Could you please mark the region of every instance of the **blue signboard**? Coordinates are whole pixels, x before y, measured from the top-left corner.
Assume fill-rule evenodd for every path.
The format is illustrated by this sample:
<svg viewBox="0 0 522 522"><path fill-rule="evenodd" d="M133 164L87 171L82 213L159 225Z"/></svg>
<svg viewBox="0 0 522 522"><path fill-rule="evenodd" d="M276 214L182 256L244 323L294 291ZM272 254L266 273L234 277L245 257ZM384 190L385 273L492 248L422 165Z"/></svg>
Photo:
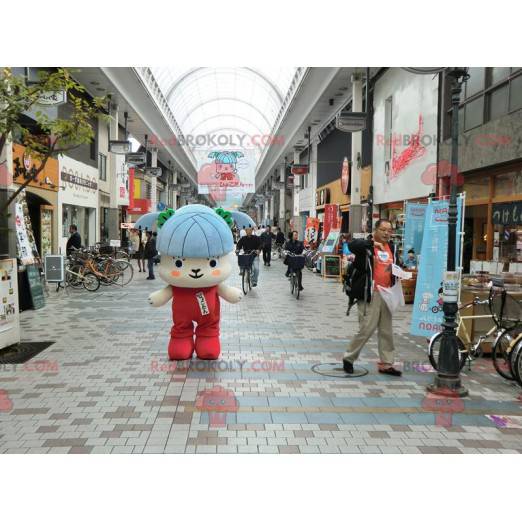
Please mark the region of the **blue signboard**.
<svg viewBox="0 0 522 522"><path fill-rule="evenodd" d="M410 333L418 336L430 337L435 333L442 330L441 324L443 319L442 306L442 282L447 263L448 235L448 220L449 200L436 200L429 203L426 209L421 251ZM457 231L461 232L462 216L462 198L458 197L458 212ZM459 267L460 253L460 234L456 236L456 266Z"/></svg>
<svg viewBox="0 0 522 522"><path fill-rule="evenodd" d="M407 254L410 249L414 250L416 255L420 254L421 250L427 204L415 203L406 202L405 223L403 242L403 255L405 259Z"/></svg>

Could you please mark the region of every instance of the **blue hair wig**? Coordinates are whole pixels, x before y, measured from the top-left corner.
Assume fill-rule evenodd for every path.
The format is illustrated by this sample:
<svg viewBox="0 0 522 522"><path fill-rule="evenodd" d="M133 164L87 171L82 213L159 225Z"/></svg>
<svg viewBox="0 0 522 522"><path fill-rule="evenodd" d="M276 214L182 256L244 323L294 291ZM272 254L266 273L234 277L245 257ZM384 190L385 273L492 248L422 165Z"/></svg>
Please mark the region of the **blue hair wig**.
<svg viewBox="0 0 522 522"><path fill-rule="evenodd" d="M158 249L161 254L176 257L199 258L220 257L233 251L234 245L232 233L226 221L213 210L205 205L193 204L184 206L165 222L158 235Z"/></svg>
<svg viewBox="0 0 522 522"><path fill-rule="evenodd" d="M241 158L244 156L243 153L235 151L219 151L217 152L212 152L207 156L210 158L215 159L215 162L221 164L231 164L235 165L237 162L237 158Z"/></svg>

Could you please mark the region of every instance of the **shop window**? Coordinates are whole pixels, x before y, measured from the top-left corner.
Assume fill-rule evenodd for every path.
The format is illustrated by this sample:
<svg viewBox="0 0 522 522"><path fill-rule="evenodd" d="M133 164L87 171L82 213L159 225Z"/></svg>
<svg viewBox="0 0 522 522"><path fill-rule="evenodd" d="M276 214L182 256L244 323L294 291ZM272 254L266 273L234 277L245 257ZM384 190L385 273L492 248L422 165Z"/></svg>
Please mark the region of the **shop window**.
<svg viewBox="0 0 522 522"><path fill-rule="evenodd" d="M522 74L512 80L510 87L509 111L513 111L522 108Z"/></svg>
<svg viewBox="0 0 522 522"><path fill-rule="evenodd" d="M494 225L494 244L493 259L503 262L514 262L518 263L522 262L522 227L518 226L510 226Z"/></svg>
<svg viewBox="0 0 522 522"><path fill-rule="evenodd" d="M465 88L465 97L469 98L483 90L485 87L485 68L481 67L482 68L469 68L469 78L466 83Z"/></svg>
<svg viewBox="0 0 522 522"><path fill-rule="evenodd" d="M489 120L493 120L507 113L508 91L508 86L507 84L493 91L489 95Z"/></svg>
<svg viewBox="0 0 522 522"><path fill-rule="evenodd" d="M507 79L510 73L511 68L509 67L494 67L492 68L491 69L491 84L494 85L499 82Z"/></svg>
<svg viewBox="0 0 522 522"><path fill-rule="evenodd" d="M465 121L464 130L469 130L482 124L484 120L484 98L480 97L473 101L466 104L465 109Z"/></svg>
<svg viewBox="0 0 522 522"><path fill-rule="evenodd" d="M96 159L96 141L94 137L90 142L90 159L95 161Z"/></svg>
<svg viewBox="0 0 522 522"><path fill-rule="evenodd" d="M466 197L471 200L480 199L489 199L489 176L485 176L482 174L478 175L472 176L466 176L464 185L464 189L466 192Z"/></svg>
<svg viewBox="0 0 522 522"><path fill-rule="evenodd" d="M514 194L522 194L522 171L516 171L498 175L494 178L495 180L495 186L494 193L495 197L504 196L511 196Z"/></svg>
<svg viewBox="0 0 522 522"><path fill-rule="evenodd" d="M99 178L102 182L107 180L107 156L101 153L99 153L98 158L98 162Z"/></svg>

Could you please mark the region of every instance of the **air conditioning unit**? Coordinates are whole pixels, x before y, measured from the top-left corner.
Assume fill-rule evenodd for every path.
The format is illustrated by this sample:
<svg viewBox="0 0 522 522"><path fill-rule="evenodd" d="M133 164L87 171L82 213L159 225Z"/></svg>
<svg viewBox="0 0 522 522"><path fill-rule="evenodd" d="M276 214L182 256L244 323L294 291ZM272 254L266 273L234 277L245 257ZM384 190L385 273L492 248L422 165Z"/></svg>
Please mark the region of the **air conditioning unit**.
<svg viewBox="0 0 522 522"><path fill-rule="evenodd" d="M337 115L335 124L336 128L344 132L350 133L354 132L358 132L362 131L366 129L367 118L367 114L362 112L342 111Z"/></svg>

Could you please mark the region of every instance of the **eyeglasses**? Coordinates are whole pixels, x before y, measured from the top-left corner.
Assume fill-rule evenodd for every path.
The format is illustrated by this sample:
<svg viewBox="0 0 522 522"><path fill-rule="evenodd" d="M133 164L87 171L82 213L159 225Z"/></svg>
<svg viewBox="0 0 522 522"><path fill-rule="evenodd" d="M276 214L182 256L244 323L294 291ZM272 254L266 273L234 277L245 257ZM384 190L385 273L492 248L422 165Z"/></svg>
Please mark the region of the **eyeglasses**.
<svg viewBox="0 0 522 522"><path fill-rule="evenodd" d="M392 229L385 229L379 228L378 230L383 233L391 233L392 231Z"/></svg>

